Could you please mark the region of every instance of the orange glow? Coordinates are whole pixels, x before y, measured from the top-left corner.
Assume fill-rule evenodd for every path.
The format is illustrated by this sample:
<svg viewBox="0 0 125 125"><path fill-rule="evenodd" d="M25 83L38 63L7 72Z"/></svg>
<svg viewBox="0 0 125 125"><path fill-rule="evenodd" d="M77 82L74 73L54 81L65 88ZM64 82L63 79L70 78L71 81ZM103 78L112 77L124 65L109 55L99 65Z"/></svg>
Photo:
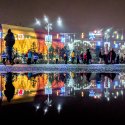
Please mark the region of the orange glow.
<svg viewBox="0 0 125 125"><path fill-rule="evenodd" d="M32 28L23 27L10 25L2 24L3 39L5 37L9 28L11 29L14 34L15 38L15 42L14 49L15 50L20 54L25 53L27 53L29 49L33 49L31 50L35 51L39 53L43 53L41 54L46 55L48 54L48 48L45 42L45 36L46 34L41 32L37 32ZM59 41L58 42L55 38L55 42L53 39L52 44L51 42L53 48L56 49L57 47L61 49L64 47L64 44ZM2 38L0 41L0 53L1 53L6 49L5 44L5 42ZM59 34L54 34L53 37L54 38L58 37L58 40L60 40L59 38Z"/></svg>
<svg viewBox="0 0 125 125"><path fill-rule="evenodd" d="M59 34L57 34L57 40L59 38Z"/></svg>
<svg viewBox="0 0 125 125"><path fill-rule="evenodd" d="M81 92L81 96L84 97L84 92Z"/></svg>
<svg viewBox="0 0 125 125"><path fill-rule="evenodd" d="M14 49L17 50L21 55L21 53L25 53L30 49L31 49L34 42L35 51L38 52L38 42L36 34L34 30L35 29L25 27L15 26L10 25L2 24L3 37L5 37L9 28L11 29L14 34L16 42L15 40L15 42ZM2 51L5 50L5 42L3 42L4 45L2 47Z"/></svg>

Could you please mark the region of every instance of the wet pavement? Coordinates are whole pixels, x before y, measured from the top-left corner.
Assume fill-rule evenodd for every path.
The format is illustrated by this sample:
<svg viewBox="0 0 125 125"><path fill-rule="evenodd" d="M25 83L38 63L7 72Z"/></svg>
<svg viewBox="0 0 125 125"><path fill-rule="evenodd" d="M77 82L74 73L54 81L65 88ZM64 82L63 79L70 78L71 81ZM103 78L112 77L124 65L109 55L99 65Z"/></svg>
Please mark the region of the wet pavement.
<svg viewBox="0 0 125 125"><path fill-rule="evenodd" d="M0 72L44 72L49 73L54 72L52 73L57 72L59 73L64 72L72 72L70 71L77 72L96 72L100 73L101 72L110 72L108 73L112 72L116 73L121 72L125 72L125 64L109 64L111 65L103 64L92 64L88 65L84 64L33 64L29 65L25 64L16 64L14 65L5 65L7 66L3 65L0 65Z"/></svg>
<svg viewBox="0 0 125 125"><path fill-rule="evenodd" d="M31 72L23 73L14 73L11 72L7 73L1 73L0 76L0 120L5 122L16 121L24 123L24 120L28 122L32 122L32 121L36 123L40 121L45 124L49 123L51 120L51 124L56 124L77 123L81 124L93 122L97 122L101 119L105 124L109 121L115 122L116 121L120 121L124 120L125 112L125 73L87 73L83 72L79 73L72 72L66 73L35 73Z"/></svg>

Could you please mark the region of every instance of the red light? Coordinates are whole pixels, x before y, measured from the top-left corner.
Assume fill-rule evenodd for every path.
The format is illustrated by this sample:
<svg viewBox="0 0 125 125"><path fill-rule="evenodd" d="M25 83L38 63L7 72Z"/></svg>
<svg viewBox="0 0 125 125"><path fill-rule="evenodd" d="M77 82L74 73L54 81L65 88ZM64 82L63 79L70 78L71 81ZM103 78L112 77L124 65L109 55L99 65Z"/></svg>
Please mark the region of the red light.
<svg viewBox="0 0 125 125"><path fill-rule="evenodd" d="M24 94L24 90L23 89L19 89L18 91L18 95L23 95Z"/></svg>

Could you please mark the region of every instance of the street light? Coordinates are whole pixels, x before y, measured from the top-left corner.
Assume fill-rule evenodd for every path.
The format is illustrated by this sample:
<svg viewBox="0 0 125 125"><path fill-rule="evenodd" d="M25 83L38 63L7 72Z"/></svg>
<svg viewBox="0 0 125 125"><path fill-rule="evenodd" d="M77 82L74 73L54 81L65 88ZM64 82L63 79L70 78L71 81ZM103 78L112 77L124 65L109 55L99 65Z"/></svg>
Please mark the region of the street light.
<svg viewBox="0 0 125 125"><path fill-rule="evenodd" d="M45 14L44 17L44 19L45 23L49 23L49 19L48 18Z"/></svg>
<svg viewBox="0 0 125 125"><path fill-rule="evenodd" d="M50 30L52 30L52 23L49 22L49 18L45 15L44 16L44 22L46 23L45 28L47 31L47 41L45 41L48 47L48 65L49 63L49 50L51 45L52 39L50 35ZM60 28L62 25L62 20L59 16L57 20L57 24ZM40 20L36 19L36 23L35 24L40 26L41 24Z"/></svg>
<svg viewBox="0 0 125 125"><path fill-rule="evenodd" d="M62 19L59 17L58 16L57 22L58 26L62 27L60 26L62 26Z"/></svg>
<svg viewBox="0 0 125 125"><path fill-rule="evenodd" d="M35 25L41 26L41 23L39 19L35 18Z"/></svg>

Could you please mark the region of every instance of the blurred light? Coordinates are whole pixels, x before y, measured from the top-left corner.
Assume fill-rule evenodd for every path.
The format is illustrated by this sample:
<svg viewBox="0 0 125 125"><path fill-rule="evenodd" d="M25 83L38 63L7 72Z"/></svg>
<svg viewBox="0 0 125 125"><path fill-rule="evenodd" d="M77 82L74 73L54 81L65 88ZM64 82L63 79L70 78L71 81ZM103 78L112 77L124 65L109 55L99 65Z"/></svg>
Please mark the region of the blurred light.
<svg viewBox="0 0 125 125"><path fill-rule="evenodd" d="M94 40L95 38L94 33L90 32L89 34L89 38L90 40Z"/></svg>
<svg viewBox="0 0 125 125"><path fill-rule="evenodd" d="M95 92L92 90L89 91L89 96L92 97L95 95Z"/></svg>
<svg viewBox="0 0 125 125"><path fill-rule="evenodd" d="M123 90L121 90L121 94L123 95Z"/></svg>
<svg viewBox="0 0 125 125"><path fill-rule="evenodd" d="M52 35L45 35L45 42L52 42Z"/></svg>
<svg viewBox="0 0 125 125"><path fill-rule="evenodd" d="M62 26L62 19L59 17L57 20L57 22L58 26Z"/></svg>
<svg viewBox="0 0 125 125"><path fill-rule="evenodd" d="M18 91L18 95L23 95L24 94L24 90L23 89L19 89Z"/></svg>
<svg viewBox="0 0 125 125"><path fill-rule="evenodd" d="M46 87L45 88L45 94L52 94L52 88Z"/></svg>
<svg viewBox="0 0 125 125"><path fill-rule="evenodd" d="M2 91L0 91L0 99L2 96Z"/></svg>
<svg viewBox="0 0 125 125"><path fill-rule="evenodd" d="M65 87L62 87L61 89L61 93L65 93Z"/></svg>
<svg viewBox="0 0 125 125"><path fill-rule="evenodd" d="M59 34L57 34L57 40L59 38Z"/></svg>
<svg viewBox="0 0 125 125"><path fill-rule="evenodd" d="M117 31L115 31L114 34L117 34Z"/></svg>
<svg viewBox="0 0 125 125"><path fill-rule="evenodd" d="M114 44L116 44L116 41L114 41Z"/></svg>
<svg viewBox="0 0 125 125"><path fill-rule="evenodd" d="M115 44L115 48L118 48L118 44Z"/></svg>
<svg viewBox="0 0 125 125"><path fill-rule="evenodd" d="M116 95L119 96L119 92L116 92Z"/></svg>
<svg viewBox="0 0 125 125"><path fill-rule="evenodd" d="M44 16L44 20L47 24L49 21L49 20L47 16Z"/></svg>
<svg viewBox="0 0 125 125"><path fill-rule="evenodd" d="M116 38L119 39L119 35L118 33Z"/></svg>
<svg viewBox="0 0 125 125"><path fill-rule="evenodd" d="M124 40L124 36L122 34L121 39L122 40Z"/></svg>
<svg viewBox="0 0 125 125"><path fill-rule="evenodd" d="M109 30L108 28L106 32L110 32L111 31L111 27Z"/></svg>
<svg viewBox="0 0 125 125"><path fill-rule="evenodd" d="M101 46L101 42L99 40L97 43L97 46Z"/></svg>
<svg viewBox="0 0 125 125"><path fill-rule="evenodd" d="M110 98L108 96L107 101L110 101Z"/></svg>
<svg viewBox="0 0 125 125"><path fill-rule="evenodd" d="M84 97L84 92L81 92L81 96Z"/></svg>
<svg viewBox="0 0 125 125"><path fill-rule="evenodd" d="M40 19L39 21L36 17L35 20L35 25L41 26L41 24Z"/></svg>
<svg viewBox="0 0 125 125"><path fill-rule="evenodd" d="M48 108L46 107L44 110L44 115L48 112Z"/></svg>
<svg viewBox="0 0 125 125"><path fill-rule="evenodd" d="M65 37L61 37L61 42L65 43Z"/></svg>
<svg viewBox="0 0 125 125"><path fill-rule="evenodd" d="M100 89L101 89L101 84L97 84L97 88Z"/></svg>
<svg viewBox="0 0 125 125"><path fill-rule="evenodd" d="M60 113L60 112L62 108L60 104L57 106L58 113Z"/></svg>
<svg viewBox="0 0 125 125"><path fill-rule="evenodd" d="M118 81L115 81L115 86L118 86Z"/></svg>
<svg viewBox="0 0 125 125"><path fill-rule="evenodd" d="M52 27L52 23L47 24L49 25L49 29L50 28Z"/></svg>
<svg viewBox="0 0 125 125"><path fill-rule="evenodd" d="M84 36L84 33L82 33L81 37L83 40Z"/></svg>
<svg viewBox="0 0 125 125"><path fill-rule="evenodd" d="M96 34L97 32L95 29L94 33Z"/></svg>
<svg viewBox="0 0 125 125"><path fill-rule="evenodd" d="M57 89L56 95L57 93L57 97L59 95L59 91Z"/></svg>
<svg viewBox="0 0 125 125"><path fill-rule="evenodd" d="M0 32L0 38L2 38L2 32Z"/></svg>
<svg viewBox="0 0 125 125"><path fill-rule="evenodd" d="M40 105L36 105L35 108L36 106L36 112L40 107Z"/></svg>

